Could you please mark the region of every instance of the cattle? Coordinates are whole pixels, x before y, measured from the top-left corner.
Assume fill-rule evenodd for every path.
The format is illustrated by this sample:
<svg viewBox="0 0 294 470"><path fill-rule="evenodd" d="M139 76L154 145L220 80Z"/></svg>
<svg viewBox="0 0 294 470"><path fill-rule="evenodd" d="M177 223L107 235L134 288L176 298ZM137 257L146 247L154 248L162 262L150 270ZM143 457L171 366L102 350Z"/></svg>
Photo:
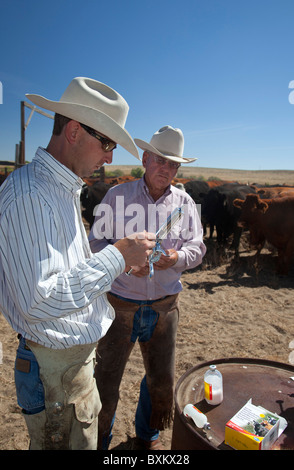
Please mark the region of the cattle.
<svg viewBox="0 0 294 470"><path fill-rule="evenodd" d="M260 253L266 240L278 250L277 271L280 274L288 274L294 252L294 197L283 197L268 199L262 199L256 194L251 194L246 197L245 201L236 198L233 205L241 210L239 221L239 225L250 230L250 244L258 249L257 254Z"/></svg>
<svg viewBox="0 0 294 470"><path fill-rule="evenodd" d="M86 183L83 187L81 193L80 200L84 210L82 210L82 215L89 224L91 229L94 222L94 210L96 206L100 203L107 192L112 185L102 182L97 181L93 185L89 186Z"/></svg>
<svg viewBox="0 0 294 470"><path fill-rule="evenodd" d="M203 201L204 195L208 193L209 189L209 186L207 182L199 180L192 180L185 183L185 190L192 198L196 204L201 204Z"/></svg>
<svg viewBox="0 0 294 470"><path fill-rule="evenodd" d="M198 204L202 204L204 200L205 196L209 191L211 189L215 187L223 185L230 182L219 180L211 180L207 181L197 180L190 180L184 184L186 192L190 195L197 205Z"/></svg>
<svg viewBox="0 0 294 470"><path fill-rule="evenodd" d="M197 205L201 205L201 209L204 203L204 199L210 188L207 182L200 180L192 180L190 181L189 181L184 184L185 190L192 198ZM202 213L202 209L201 210L201 217L203 228L203 232L205 236L207 231L206 226L206 222L203 218Z"/></svg>
<svg viewBox="0 0 294 470"><path fill-rule="evenodd" d="M271 199L277 197L285 197L289 196L290 197L294 196L294 188L290 187L281 186L277 186L275 187L266 187L258 188L257 190L257 194L263 199Z"/></svg>
<svg viewBox="0 0 294 470"><path fill-rule="evenodd" d="M217 186L224 184L224 181L218 180L209 181L195 180L191 180L186 182L184 186L186 191L192 198L196 204L203 206L205 198L210 189ZM207 224L201 212L201 216L204 234L205 236L207 233ZM214 230L214 226L210 226L210 236L211 238Z"/></svg>
<svg viewBox="0 0 294 470"><path fill-rule="evenodd" d="M233 233L233 239L232 246L235 250L235 254L238 254L240 238L243 229L237 225L240 214L240 209L234 206L233 202L236 198L244 200L249 193L255 193L255 189L254 187L237 183L227 183L209 190L204 199L202 207L202 215L204 220L210 225L211 229L215 226L217 234L217 242L222 245L226 244L229 236Z"/></svg>

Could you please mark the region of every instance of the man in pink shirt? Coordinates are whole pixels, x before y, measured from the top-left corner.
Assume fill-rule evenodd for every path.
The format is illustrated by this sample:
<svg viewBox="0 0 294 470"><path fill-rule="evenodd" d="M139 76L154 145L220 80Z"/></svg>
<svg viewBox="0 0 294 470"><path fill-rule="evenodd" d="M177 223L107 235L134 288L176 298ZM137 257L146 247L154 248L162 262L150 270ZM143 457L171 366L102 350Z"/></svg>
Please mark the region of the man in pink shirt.
<svg viewBox="0 0 294 470"><path fill-rule="evenodd" d="M144 150L142 162L146 174L139 180L116 186L110 189L97 209L95 220L89 238L92 252L96 252L133 232L145 230L156 232L175 208L180 208L184 211L181 218L162 242L161 246L165 252L154 265L154 274L150 277L150 267L148 261L144 267L131 266L131 275L121 274L113 283L108 298L116 313L115 319L106 336L99 341L97 349L97 363L95 374L103 410L99 413L99 429L98 448L107 450L111 439L111 432L119 395L119 388L126 363L137 338L142 352L146 374L141 383L140 394L135 420L137 447L156 450L163 448L159 440L159 431L165 429L171 422L173 399L176 334L179 316L178 303L179 292L183 289L180 279L183 270L194 268L200 264L207 249L203 243L203 232L196 205L187 193L171 185L181 163L189 163L195 160L183 157L184 138L181 130L166 125L154 134L149 143L135 138L136 145Z"/></svg>

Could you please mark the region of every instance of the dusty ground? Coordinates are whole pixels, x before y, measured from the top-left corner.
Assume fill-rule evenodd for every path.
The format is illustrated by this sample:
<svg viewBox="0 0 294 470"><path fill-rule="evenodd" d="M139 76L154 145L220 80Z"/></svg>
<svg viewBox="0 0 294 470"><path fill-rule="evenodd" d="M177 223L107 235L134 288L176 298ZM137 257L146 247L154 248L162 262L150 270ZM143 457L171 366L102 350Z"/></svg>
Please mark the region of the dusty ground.
<svg viewBox="0 0 294 470"><path fill-rule="evenodd" d="M183 289L180 300L181 311L177 342L176 381L188 370L200 362L227 357L248 357L277 360L281 362L289 363L289 344L294 338L293 306L294 302L294 268L286 278L278 277L275 273L275 256L268 250L263 251L258 265L254 263L253 252L247 251L246 237L243 237L241 253L239 261L234 263L232 254L228 251L221 253L217 250L214 241L207 240L208 253L202 267L190 272L184 273L182 277ZM24 422L16 402L14 386L13 369L17 337L0 314L0 340L2 344L3 358L0 367L0 450L27 449L29 442ZM139 347L136 346L125 371L111 449L131 449L134 436L134 416L140 382L143 375L143 367ZM169 449L171 441L172 429L162 432L162 441Z"/></svg>
<svg viewBox="0 0 294 470"><path fill-rule="evenodd" d="M263 250L259 263L255 263L254 252L248 250L246 239L243 235L239 262L234 262L233 255L230 251L221 252L216 248L215 241L206 240L208 251L202 266L194 271L184 273L182 277L183 289L180 298L181 309L177 340L176 381L188 370L199 363L226 357L246 357L275 360L288 363L290 352L289 343L294 340L294 266L288 277L278 277L275 273L275 255L268 250ZM25 425L16 401L13 373L17 336L0 313L0 450L24 450L28 448L29 440ZM134 417L140 382L144 373L139 346L136 346L127 365L121 388L121 392L111 449L131 449L134 436ZM182 177L190 177L217 178L250 183L294 185L294 171L283 171L247 172L235 170L210 169L186 166L181 168ZM162 441L168 449L171 442L172 430L168 429L161 434ZM119 167L128 175L132 167ZM112 170L117 167L111 165Z"/></svg>

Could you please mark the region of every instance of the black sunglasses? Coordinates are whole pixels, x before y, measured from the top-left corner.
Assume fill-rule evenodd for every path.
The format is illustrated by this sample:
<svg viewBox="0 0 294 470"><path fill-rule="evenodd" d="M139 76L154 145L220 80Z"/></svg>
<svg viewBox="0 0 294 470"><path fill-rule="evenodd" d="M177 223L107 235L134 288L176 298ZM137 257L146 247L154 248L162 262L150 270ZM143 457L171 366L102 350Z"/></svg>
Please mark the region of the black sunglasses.
<svg viewBox="0 0 294 470"><path fill-rule="evenodd" d="M109 152L113 150L117 147L116 143L109 139L100 135L93 129L81 123L80 122L81 127L92 136L99 140L101 142L103 150L106 152Z"/></svg>

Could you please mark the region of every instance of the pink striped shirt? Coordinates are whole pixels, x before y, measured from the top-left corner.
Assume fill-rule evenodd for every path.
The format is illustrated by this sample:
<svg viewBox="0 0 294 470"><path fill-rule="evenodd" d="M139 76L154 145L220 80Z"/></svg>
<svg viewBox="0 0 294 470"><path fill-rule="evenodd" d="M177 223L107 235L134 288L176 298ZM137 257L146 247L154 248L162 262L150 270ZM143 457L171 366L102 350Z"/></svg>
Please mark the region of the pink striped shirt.
<svg viewBox="0 0 294 470"><path fill-rule="evenodd" d="M168 187L164 195L155 202L150 195L144 177L136 181L115 186L108 191L100 205L96 209L96 217L89 236L90 245L93 252L97 252L115 243L118 239L137 231L145 230L155 233L172 210L183 205L184 215L162 243L162 249L175 249L178 253L178 260L176 264L165 270L155 270L154 276L150 279L148 277L140 278L133 275L128 276L124 273L114 280L110 291L127 298L138 300L153 300L180 292L182 288L180 277L182 272L187 269L191 269L201 264L202 259L206 252L206 248L203 242L203 231L196 205L190 196L185 192L173 186Z"/></svg>

